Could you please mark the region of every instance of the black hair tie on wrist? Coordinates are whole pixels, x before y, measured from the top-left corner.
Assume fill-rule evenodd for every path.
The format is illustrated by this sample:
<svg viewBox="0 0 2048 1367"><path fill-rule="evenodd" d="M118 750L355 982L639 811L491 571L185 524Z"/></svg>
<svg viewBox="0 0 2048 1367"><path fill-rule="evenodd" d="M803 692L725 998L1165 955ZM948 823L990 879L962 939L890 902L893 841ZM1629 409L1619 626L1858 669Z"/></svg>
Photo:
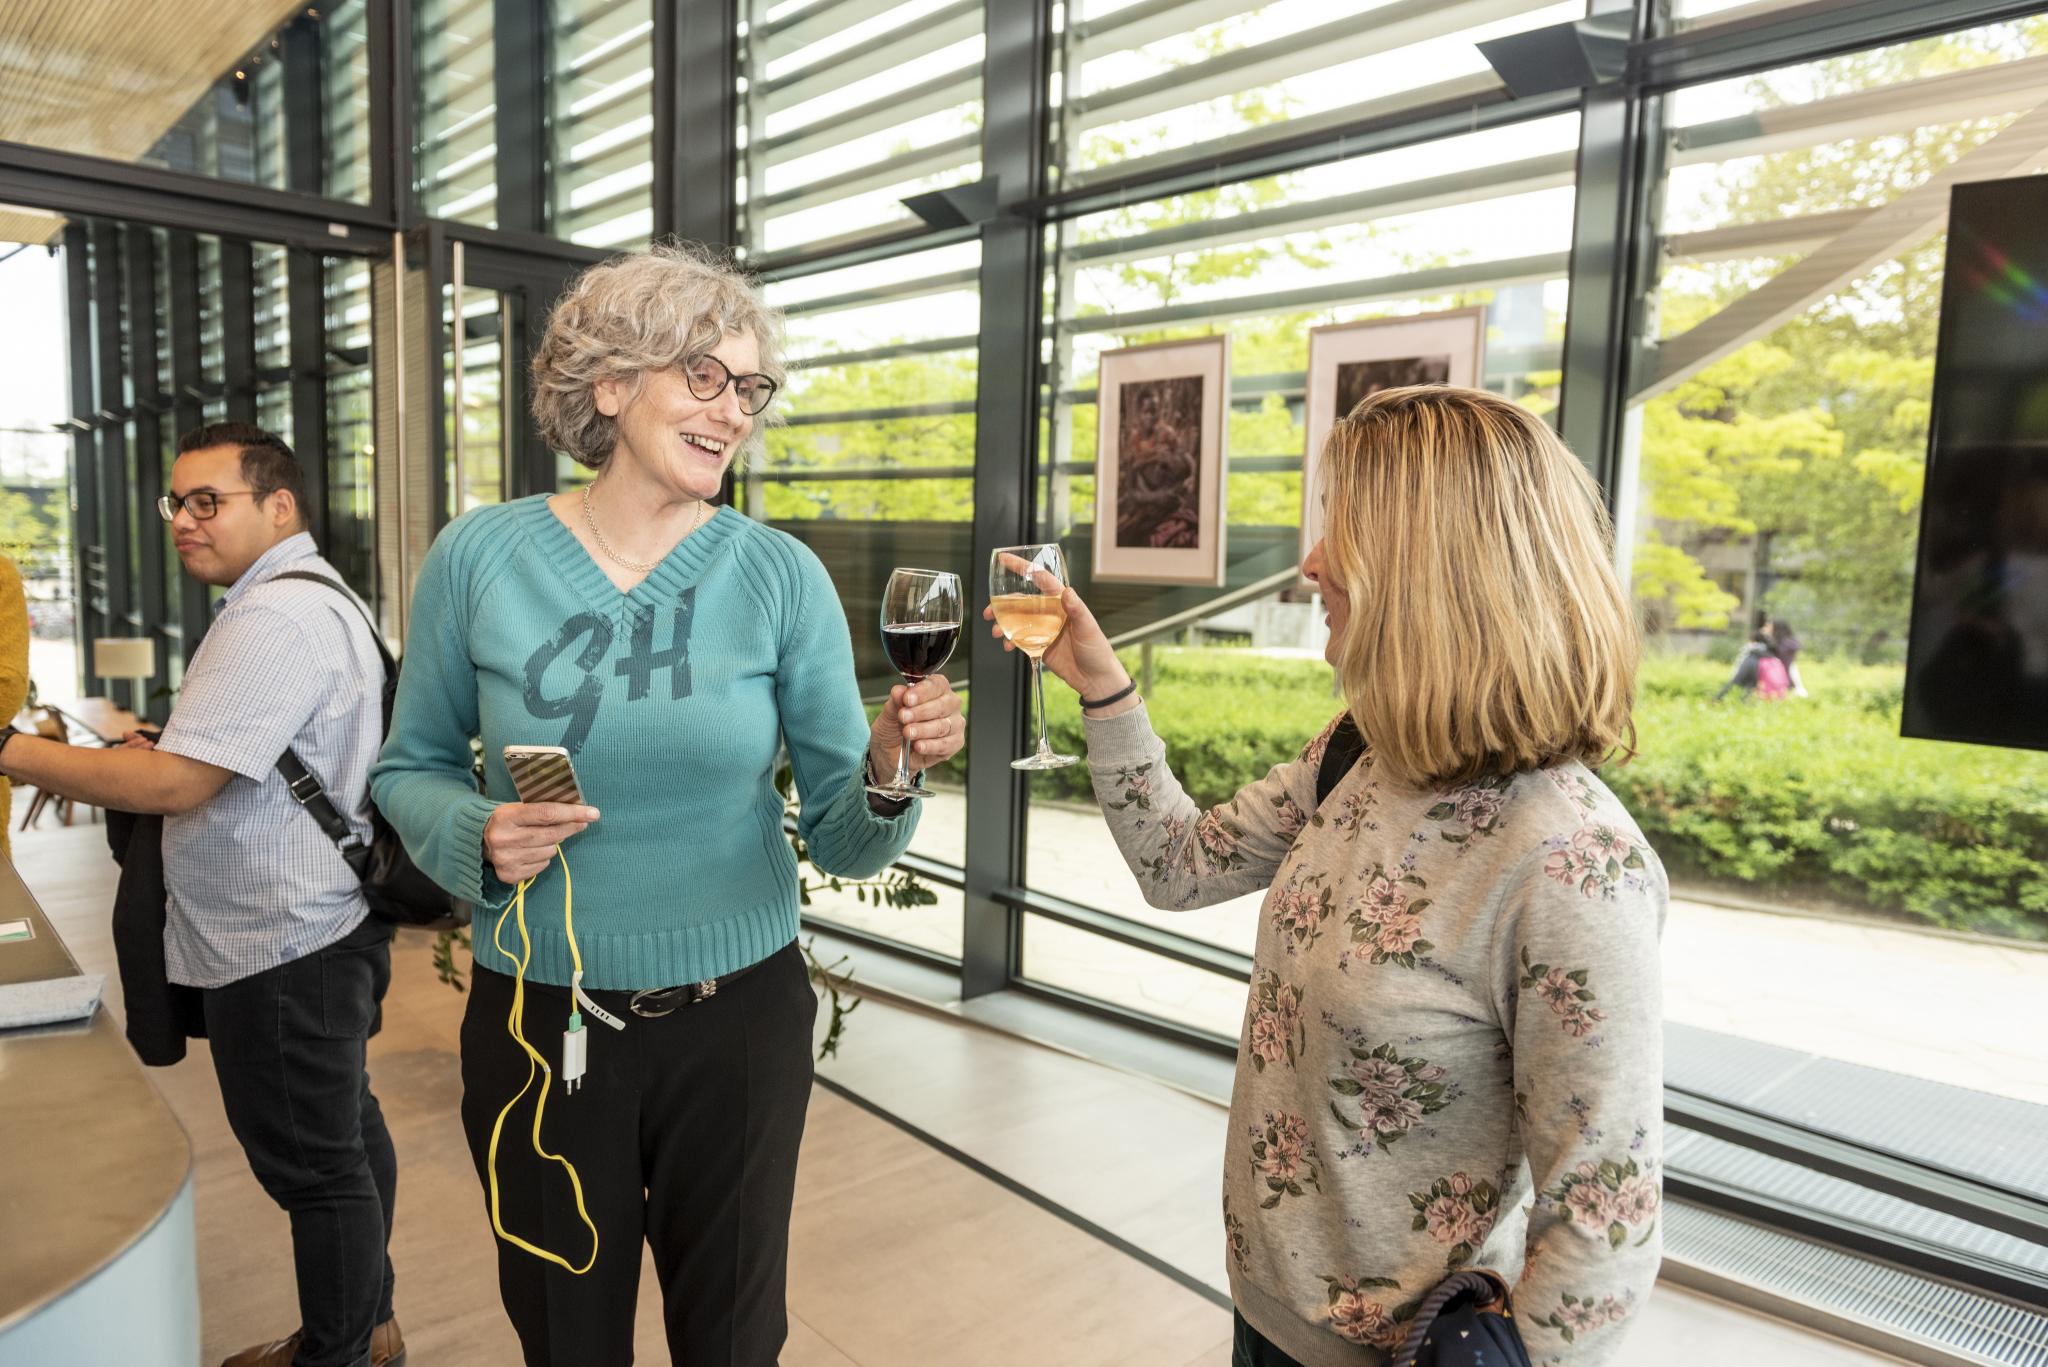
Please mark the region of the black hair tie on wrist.
<svg viewBox="0 0 2048 1367"><path fill-rule="evenodd" d="M1104 698L1096 700L1080 699L1080 706L1085 710L1097 710L1115 704L1136 693L1138 685L1133 680L1120 690Z"/></svg>

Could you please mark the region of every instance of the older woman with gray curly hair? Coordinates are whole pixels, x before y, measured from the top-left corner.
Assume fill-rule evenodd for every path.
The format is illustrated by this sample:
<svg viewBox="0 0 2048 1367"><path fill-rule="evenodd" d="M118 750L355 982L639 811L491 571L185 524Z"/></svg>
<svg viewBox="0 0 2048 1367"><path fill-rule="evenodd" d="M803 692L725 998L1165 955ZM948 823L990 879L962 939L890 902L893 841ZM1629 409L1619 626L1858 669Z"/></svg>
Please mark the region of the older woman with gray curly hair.
<svg viewBox="0 0 2048 1367"><path fill-rule="evenodd" d="M906 745L913 770L942 762L962 746L960 703L943 676L895 689L871 726L860 705L847 622L827 571L803 544L713 503L729 464L752 445L783 378L777 317L745 278L706 253L662 247L590 268L557 305L533 364L535 416L549 443L599 472L583 489L469 511L438 536L417 585L395 717L371 791L419 864L448 890L482 907L462 1043L463 1121L499 1241L500 1292L529 1364L629 1364L643 1238L652 1246L673 1360L768 1367L785 1339L785 1265L797 1154L810 1088L814 997L797 944L799 883L773 776L787 748L810 859L824 870L854 878L880 872L905 850L917 813L865 791ZM562 747L581 787L569 801L520 801L502 754L507 744ZM483 740L483 792L472 782L472 736ZM557 1060L567 1090L542 1113Z"/></svg>

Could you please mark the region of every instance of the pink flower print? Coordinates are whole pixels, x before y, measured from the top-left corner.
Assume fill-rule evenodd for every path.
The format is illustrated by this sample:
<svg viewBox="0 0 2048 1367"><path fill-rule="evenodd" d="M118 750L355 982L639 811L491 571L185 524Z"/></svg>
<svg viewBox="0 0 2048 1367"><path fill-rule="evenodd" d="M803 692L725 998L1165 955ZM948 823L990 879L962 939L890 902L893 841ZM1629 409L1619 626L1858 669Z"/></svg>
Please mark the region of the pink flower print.
<svg viewBox="0 0 2048 1367"><path fill-rule="evenodd" d="M1595 823L1581 828L1572 838L1571 846L1588 864L1598 864L1609 858L1622 858L1633 848L1631 843L1610 825Z"/></svg>
<svg viewBox="0 0 2048 1367"><path fill-rule="evenodd" d="M1465 1198L1447 1195L1432 1200L1423 1212L1427 1230L1437 1241L1447 1246L1478 1243L1475 1236L1476 1220Z"/></svg>
<svg viewBox="0 0 2048 1367"><path fill-rule="evenodd" d="M1429 1115L1442 1110L1458 1096L1457 1090L1443 1082L1445 1070L1420 1058L1403 1058L1392 1042L1371 1046L1361 1039L1347 1043L1350 1058L1341 1073L1331 1078L1328 1085L1337 1098L1331 1104L1332 1113L1365 1143L1385 1147L1395 1142ZM1356 1107L1356 1119L1347 1111L1347 1100Z"/></svg>
<svg viewBox="0 0 2048 1367"><path fill-rule="evenodd" d="M1585 1160L1577 1164L1574 1170L1577 1176L1588 1181L1597 1181L1599 1176L1599 1165L1591 1160Z"/></svg>
<svg viewBox="0 0 2048 1367"><path fill-rule="evenodd" d="M1577 1003L1578 984L1571 981L1563 968L1553 968L1537 982L1536 991L1540 998L1550 1005L1552 1010L1561 1015L1570 1013Z"/></svg>
<svg viewBox="0 0 2048 1367"><path fill-rule="evenodd" d="M1300 807L1291 796L1284 796L1276 802L1275 824L1278 831L1289 838L1299 834L1306 826L1308 820Z"/></svg>
<svg viewBox="0 0 2048 1367"><path fill-rule="evenodd" d="M1562 793L1578 807L1588 809L1596 805L1598 800L1590 785L1577 775L1554 769L1548 771L1552 780Z"/></svg>
<svg viewBox="0 0 2048 1367"><path fill-rule="evenodd" d="M1574 1038L1584 1038L1590 1034L1595 1026L1606 1018L1604 1011L1600 1009L1575 1005L1575 1008L1565 1015L1561 1023L1565 1031Z"/></svg>
<svg viewBox="0 0 2048 1367"><path fill-rule="evenodd" d="M1303 1155L1299 1148L1288 1146L1284 1140L1280 1143L1268 1146L1265 1158L1256 1165L1260 1171L1283 1180L1295 1178L1301 1170Z"/></svg>
<svg viewBox="0 0 2048 1367"><path fill-rule="evenodd" d="M1329 724L1316 736L1309 741L1301 753L1299 763L1312 768L1319 766L1341 717Z"/></svg>
<svg viewBox="0 0 2048 1367"><path fill-rule="evenodd" d="M1382 874L1370 880L1363 896L1361 910L1364 919L1370 923L1385 925L1402 917L1406 912L1409 900L1398 884Z"/></svg>
<svg viewBox="0 0 2048 1367"><path fill-rule="evenodd" d="M1375 1106L1398 1097L1415 1079L1397 1063L1375 1057L1352 1061L1346 1070L1362 1087L1361 1101L1368 1106Z"/></svg>
<svg viewBox="0 0 2048 1367"><path fill-rule="evenodd" d="M1298 986L1288 985L1279 988L1275 993L1273 1014L1283 1042L1294 1037L1301 1023L1302 992Z"/></svg>
<svg viewBox="0 0 2048 1367"><path fill-rule="evenodd" d="M1285 1059L1287 1052L1287 1034L1282 1031L1277 1015L1273 1012L1261 1010L1254 1016L1251 1028L1251 1047L1255 1056L1267 1063L1279 1063Z"/></svg>
<svg viewBox="0 0 2048 1367"><path fill-rule="evenodd" d="M1565 1198L1565 1203L1575 1222L1590 1229L1605 1230L1617 1219L1610 1193L1596 1179L1572 1185Z"/></svg>
<svg viewBox="0 0 2048 1367"><path fill-rule="evenodd" d="M1227 863L1237 850L1240 836L1219 816L1213 812L1203 814L1196 824L1196 837L1205 853L1217 864Z"/></svg>
<svg viewBox="0 0 2048 1367"><path fill-rule="evenodd" d="M1457 819L1475 831L1488 827L1500 813L1504 805L1505 795L1499 788L1468 787L1460 791L1454 801L1454 810Z"/></svg>
<svg viewBox="0 0 2048 1367"><path fill-rule="evenodd" d="M1551 853L1545 860L1545 875L1556 881L1569 885L1577 882L1578 861L1570 851L1559 850Z"/></svg>
<svg viewBox="0 0 2048 1367"><path fill-rule="evenodd" d="M1382 925L1378 939L1379 948L1389 955L1398 955L1409 951L1422 939L1420 918L1408 915Z"/></svg>
<svg viewBox="0 0 2048 1367"><path fill-rule="evenodd" d="M1432 1237L1450 1249L1447 1266L1456 1267L1468 1261L1493 1227L1500 1204L1500 1194L1491 1181L1472 1179L1462 1172L1436 1179L1426 1191L1409 1193L1408 1199L1415 1214L1411 1226L1417 1233L1427 1230ZM1462 1194L1454 1189L1454 1184L1468 1189Z"/></svg>
<svg viewBox="0 0 2048 1367"><path fill-rule="evenodd" d="M1308 1134L1304 1117L1288 1114L1269 1117L1262 1156L1255 1158L1254 1166L1266 1175L1286 1181L1298 1178L1307 1167L1314 1152L1314 1145Z"/></svg>
<svg viewBox="0 0 2048 1367"><path fill-rule="evenodd" d="M1555 1330L1564 1342L1571 1343L1580 1335L1620 1321L1629 1313L1629 1300L1609 1295L1596 1300L1590 1293L1581 1297L1565 1292L1552 1314L1532 1316L1530 1323Z"/></svg>
<svg viewBox="0 0 2048 1367"><path fill-rule="evenodd" d="M1316 1145L1310 1136L1306 1118L1295 1114L1267 1112L1262 1123L1251 1126L1250 1162L1254 1172L1261 1176L1270 1195L1259 1203L1261 1209L1273 1209L1286 1197L1303 1197L1305 1187L1320 1191Z"/></svg>
<svg viewBox="0 0 2048 1367"><path fill-rule="evenodd" d="M1331 897L1327 889L1314 888L1309 885L1320 881L1321 875L1312 875L1303 883L1291 883L1273 893L1271 922L1288 953L1292 955L1311 946L1319 938L1321 925L1332 913Z"/></svg>
<svg viewBox="0 0 2048 1367"><path fill-rule="evenodd" d="M1330 1304L1329 1315L1333 1332L1353 1343L1364 1345L1374 1344L1385 1333L1390 1321L1385 1308L1356 1289L1342 1290Z"/></svg>
<svg viewBox="0 0 2048 1367"><path fill-rule="evenodd" d="M1285 1061L1291 1068L1305 1042L1302 1033L1302 990L1297 986L1282 984L1277 973L1270 970L1257 970L1253 976L1249 1031L1250 1056L1255 1070L1262 1072L1267 1065Z"/></svg>
<svg viewBox="0 0 2048 1367"><path fill-rule="evenodd" d="M1623 1179L1612 1201L1614 1218L1630 1226L1641 1226L1653 1218L1659 1206L1660 1198L1656 1183L1650 1176L1639 1174Z"/></svg>
<svg viewBox="0 0 2048 1367"><path fill-rule="evenodd" d="M1422 1119L1425 1110L1418 1101L1404 1097L1393 1097L1362 1106L1365 1126L1378 1134L1384 1140L1404 1133Z"/></svg>
<svg viewBox="0 0 2048 1367"><path fill-rule="evenodd" d="M1413 971L1433 946L1423 935L1421 917L1431 904L1429 897L1414 897L1410 889L1424 889L1424 880L1401 866L1391 876L1383 865L1375 865L1364 881L1364 886L1346 919L1352 933L1352 957L1376 965L1393 962Z"/></svg>

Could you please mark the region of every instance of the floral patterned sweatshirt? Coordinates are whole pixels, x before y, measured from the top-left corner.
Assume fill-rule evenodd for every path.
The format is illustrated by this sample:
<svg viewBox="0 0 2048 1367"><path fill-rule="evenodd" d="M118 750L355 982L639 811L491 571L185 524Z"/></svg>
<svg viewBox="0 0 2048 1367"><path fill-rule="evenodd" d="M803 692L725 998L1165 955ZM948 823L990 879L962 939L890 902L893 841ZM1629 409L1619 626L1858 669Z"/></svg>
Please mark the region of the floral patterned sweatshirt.
<svg viewBox="0 0 2048 1367"><path fill-rule="evenodd" d="M1660 1267L1662 1036L1659 937L1669 889L1661 865L1610 790L1578 763L1436 792L1383 784L1368 752L1318 806L1316 773L1335 725L1217 809L1198 810L1169 769L1143 707L1087 726L1092 781L1123 855L1154 906L1182 910L1266 889L1233 1095L1222 1202L1233 1300L1251 1326L1306 1367L1381 1367L1401 1341L1418 1300L1454 1268L1491 1267L1514 1286L1515 1319L1535 1363L1579 1367L1610 1363Z"/></svg>

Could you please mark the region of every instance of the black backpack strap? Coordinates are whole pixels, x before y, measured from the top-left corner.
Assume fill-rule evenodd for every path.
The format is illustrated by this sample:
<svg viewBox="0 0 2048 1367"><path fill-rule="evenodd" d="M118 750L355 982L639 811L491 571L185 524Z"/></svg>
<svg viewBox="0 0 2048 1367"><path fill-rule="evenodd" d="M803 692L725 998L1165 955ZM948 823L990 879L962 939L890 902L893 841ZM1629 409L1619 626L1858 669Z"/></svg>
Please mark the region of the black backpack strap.
<svg viewBox="0 0 2048 1367"><path fill-rule="evenodd" d="M294 750L286 749L274 766L286 780L290 794L314 819L360 878L369 848L353 831L333 804L319 780L307 769Z"/></svg>
<svg viewBox="0 0 2048 1367"><path fill-rule="evenodd" d="M1316 795L1317 805L1321 804L1355 765L1364 753L1363 737L1347 713L1336 725L1326 746L1318 772Z"/></svg>
<svg viewBox="0 0 2048 1367"><path fill-rule="evenodd" d="M278 759L275 767L286 780L290 794L314 819L360 878L367 863L369 848L353 831L332 802L318 778L309 771L294 750L288 748ZM310 572L289 571L275 575L271 579L296 579L317 583L334 590L354 606L363 618L389 675L397 667L376 625L360 602L338 581Z"/></svg>

